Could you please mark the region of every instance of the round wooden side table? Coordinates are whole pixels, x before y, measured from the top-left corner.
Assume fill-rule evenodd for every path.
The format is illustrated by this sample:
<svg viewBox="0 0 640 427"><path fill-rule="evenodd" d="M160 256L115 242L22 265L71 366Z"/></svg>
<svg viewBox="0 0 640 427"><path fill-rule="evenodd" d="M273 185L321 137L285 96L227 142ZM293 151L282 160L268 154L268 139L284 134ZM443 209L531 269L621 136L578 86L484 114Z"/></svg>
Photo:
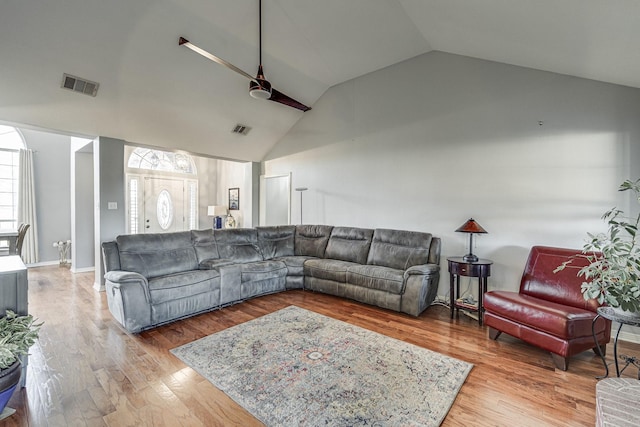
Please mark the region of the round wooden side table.
<svg viewBox="0 0 640 427"><path fill-rule="evenodd" d="M491 267L493 261L486 259L479 259L476 261L466 261L461 257L447 257L450 279L450 308L451 318L453 319L454 313L461 309L478 313L478 321L480 326L482 326L484 309L483 304L483 296L487 289L488 278L491 273ZM460 296L460 276L473 277L478 278L478 303L477 307L458 303L457 300Z"/></svg>

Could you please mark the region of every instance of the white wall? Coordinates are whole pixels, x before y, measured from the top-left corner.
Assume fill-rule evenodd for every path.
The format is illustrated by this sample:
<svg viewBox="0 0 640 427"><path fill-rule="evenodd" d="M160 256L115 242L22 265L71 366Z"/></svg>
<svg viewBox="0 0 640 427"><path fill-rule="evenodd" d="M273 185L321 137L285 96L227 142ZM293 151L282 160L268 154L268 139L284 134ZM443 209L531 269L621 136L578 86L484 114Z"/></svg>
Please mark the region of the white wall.
<svg viewBox="0 0 640 427"><path fill-rule="evenodd" d="M228 199L228 192L229 188L239 188L240 203L239 204L240 210L228 211L235 219L238 227L253 227L253 170L251 162L236 162L219 160L218 165L217 188L217 196L216 205L220 205L229 206Z"/></svg>
<svg viewBox="0 0 640 427"><path fill-rule="evenodd" d="M93 141L88 139L71 137L71 166L70 170L71 174L70 186L71 190L71 256L72 260L71 271L76 272L90 271L94 269L96 246L94 240L94 200Z"/></svg>
<svg viewBox="0 0 640 427"><path fill-rule="evenodd" d="M303 218L308 223L404 229L429 232L443 239L441 280L438 295L448 295L447 257L467 253L468 236L453 231L472 216L490 233L477 237L474 251L478 256L495 260L488 288L517 290L526 258L532 244L581 248L587 231L602 230L601 213L615 205L630 206L616 190L623 179L640 177L640 90L438 52L432 52L331 88L273 150L263 165L265 175L292 173L292 188L305 186ZM299 223L299 197L292 195L292 223Z"/></svg>
<svg viewBox="0 0 640 427"><path fill-rule="evenodd" d="M105 137L98 137L93 141L94 203L94 225L95 257L95 275L94 290L104 290L104 267L102 259L100 246L102 242L114 240L119 234L126 234L124 156L124 140ZM114 201L117 205L117 209L108 209L108 204Z"/></svg>
<svg viewBox="0 0 640 427"><path fill-rule="evenodd" d="M38 238L38 263L58 262L58 249L52 246L55 241L71 239L71 230L70 207L71 203L70 178L70 137L68 136L20 127L28 148L34 150L34 173Z"/></svg>

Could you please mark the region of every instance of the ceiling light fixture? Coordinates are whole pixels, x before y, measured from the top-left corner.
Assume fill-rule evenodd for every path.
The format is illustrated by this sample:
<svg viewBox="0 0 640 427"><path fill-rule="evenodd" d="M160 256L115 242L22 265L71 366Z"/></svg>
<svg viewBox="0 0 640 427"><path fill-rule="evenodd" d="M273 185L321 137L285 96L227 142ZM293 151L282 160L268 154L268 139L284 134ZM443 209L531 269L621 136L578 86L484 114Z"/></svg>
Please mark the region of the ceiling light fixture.
<svg viewBox="0 0 640 427"><path fill-rule="evenodd" d="M271 98L272 92L271 84L266 80L265 81L262 65L259 65L258 74L257 72L256 81L252 80L250 83L250 88L249 92L251 97L259 99L267 100Z"/></svg>

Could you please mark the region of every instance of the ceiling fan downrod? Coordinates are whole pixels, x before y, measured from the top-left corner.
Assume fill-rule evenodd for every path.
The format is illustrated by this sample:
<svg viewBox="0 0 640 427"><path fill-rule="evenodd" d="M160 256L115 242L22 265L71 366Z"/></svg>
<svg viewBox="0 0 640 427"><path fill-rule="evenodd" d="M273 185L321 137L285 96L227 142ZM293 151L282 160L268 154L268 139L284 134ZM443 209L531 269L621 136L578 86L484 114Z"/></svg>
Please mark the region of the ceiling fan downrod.
<svg viewBox="0 0 640 427"><path fill-rule="evenodd" d="M261 13L262 9L261 5L262 1L259 0L259 68L255 80L249 83L249 93L251 97L258 99L265 99L267 100L271 98L272 92L271 84L265 79L262 64L262 15Z"/></svg>

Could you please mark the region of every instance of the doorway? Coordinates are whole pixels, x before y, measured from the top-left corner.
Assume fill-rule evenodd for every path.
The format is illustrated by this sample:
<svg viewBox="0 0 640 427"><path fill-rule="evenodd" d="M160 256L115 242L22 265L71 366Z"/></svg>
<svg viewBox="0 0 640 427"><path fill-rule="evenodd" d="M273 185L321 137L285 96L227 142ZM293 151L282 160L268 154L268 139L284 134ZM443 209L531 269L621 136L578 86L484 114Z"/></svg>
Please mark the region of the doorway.
<svg viewBox="0 0 640 427"><path fill-rule="evenodd" d="M129 234L146 233L164 233L197 229L198 225L198 216L197 212L198 206L198 180L173 177L161 177L150 175L141 175L127 174L128 194L128 230Z"/></svg>
<svg viewBox="0 0 640 427"><path fill-rule="evenodd" d="M290 206L291 200L290 190L291 174L270 176L260 176L260 226L284 225L290 224L290 214L291 210Z"/></svg>

